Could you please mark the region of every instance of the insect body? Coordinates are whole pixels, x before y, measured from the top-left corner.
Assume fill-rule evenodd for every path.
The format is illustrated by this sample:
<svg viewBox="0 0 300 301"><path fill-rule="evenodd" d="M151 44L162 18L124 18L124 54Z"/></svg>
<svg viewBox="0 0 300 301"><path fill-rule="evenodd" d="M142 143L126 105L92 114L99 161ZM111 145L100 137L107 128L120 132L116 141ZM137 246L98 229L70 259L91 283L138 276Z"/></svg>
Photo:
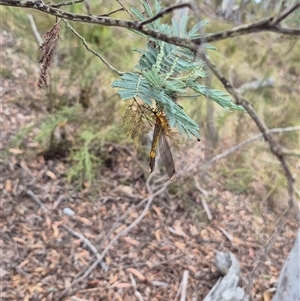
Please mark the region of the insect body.
<svg viewBox="0 0 300 301"><path fill-rule="evenodd" d="M155 161L156 155L157 145L159 145L159 149L162 162L166 169L168 175L171 179L175 173L175 168L173 159L172 155L166 136L169 131L169 126L168 121L164 115L160 113L155 113L156 117L155 121L155 125L152 143L150 154L150 160L149 162L150 172L152 172L155 166Z"/></svg>

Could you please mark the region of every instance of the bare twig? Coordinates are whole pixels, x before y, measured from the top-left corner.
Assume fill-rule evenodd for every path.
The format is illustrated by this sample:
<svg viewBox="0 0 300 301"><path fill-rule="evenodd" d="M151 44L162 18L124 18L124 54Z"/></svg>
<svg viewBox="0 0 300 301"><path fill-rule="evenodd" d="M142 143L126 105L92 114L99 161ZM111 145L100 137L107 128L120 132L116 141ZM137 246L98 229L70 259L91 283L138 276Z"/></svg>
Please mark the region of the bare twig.
<svg viewBox="0 0 300 301"><path fill-rule="evenodd" d="M185 270L183 274L181 286L181 296L180 301L185 301L186 299L187 291L188 279L189 271L187 270Z"/></svg>
<svg viewBox="0 0 300 301"><path fill-rule="evenodd" d="M177 301L180 295L182 288L182 282L181 282L175 297L173 301Z"/></svg>
<svg viewBox="0 0 300 301"><path fill-rule="evenodd" d="M212 220L213 218L211 212L209 208L206 200L205 197L200 197L201 201L201 203L206 213L209 220Z"/></svg>
<svg viewBox="0 0 300 301"><path fill-rule="evenodd" d="M236 89L237 93L242 94L246 91L260 89L260 88L269 87L267 86L273 87L275 82L276 81L272 78L266 78L268 79L257 80L249 82L248 82L244 84L238 88Z"/></svg>
<svg viewBox="0 0 300 301"><path fill-rule="evenodd" d="M45 213L49 215L51 214L51 213L39 199L30 189L27 189L26 191L27 195L29 195L32 199L33 200L39 205L44 212Z"/></svg>
<svg viewBox="0 0 300 301"><path fill-rule="evenodd" d="M153 281L150 283L154 286L168 288L169 286L169 284L161 281Z"/></svg>
<svg viewBox="0 0 300 301"><path fill-rule="evenodd" d="M223 228L222 227L218 227L218 228L231 243L232 243L233 239L232 235L227 231Z"/></svg>
<svg viewBox="0 0 300 301"><path fill-rule="evenodd" d="M211 159L210 161L206 162L203 168L205 168L217 161L224 158L229 155L233 153L251 143L255 141L256 140L263 138L263 134L258 134L242 142L235 146L234 146L218 155ZM278 128L274 128L269 130L269 133L281 133L295 131L300 131L300 126L296 126L294 127Z"/></svg>
<svg viewBox="0 0 300 301"><path fill-rule="evenodd" d="M206 213L209 220L212 220L212 215L210 210L207 204L207 203L206 199L208 195L207 191L206 191L202 188L201 187L197 178L195 180L195 185L198 190L203 194L203 197L200 197L201 201L201 203Z"/></svg>
<svg viewBox="0 0 300 301"><path fill-rule="evenodd" d="M42 45L43 41L43 40L40 34L39 33L34 20L32 15L30 14L26 15L28 16L32 30L37 40L38 44L38 45Z"/></svg>
<svg viewBox="0 0 300 301"><path fill-rule="evenodd" d="M69 22L64 19L62 19L63 21L66 25L73 33L75 35L80 39L87 50L92 53L96 56L110 69L115 72L119 75L120 75L124 74L125 73L118 70L115 68L104 59L104 57L97 52L91 48L89 46L86 42L85 38L80 35L69 23Z"/></svg>
<svg viewBox="0 0 300 301"><path fill-rule="evenodd" d="M68 1L55 4L49 5L51 7L55 8L59 8L63 6L68 6L84 2L84 0L76 0L74 1Z"/></svg>
<svg viewBox="0 0 300 301"><path fill-rule="evenodd" d="M82 240L83 243L95 254L97 259L101 256L98 251L96 247L82 234L78 232L75 231L66 225L62 225L63 228L65 229L74 236L77 237ZM102 260L101 262L101 266L104 271L107 271L107 267L106 265Z"/></svg>
<svg viewBox="0 0 300 301"><path fill-rule="evenodd" d="M105 14L97 15L98 16L105 17L109 17L111 15L121 11L125 11L124 10L123 8L118 8L120 9L117 9L111 12Z"/></svg>
<svg viewBox="0 0 300 301"><path fill-rule="evenodd" d="M190 7L188 8L192 9L192 6L190 2L186 2L188 3L183 3L174 5L166 8L162 10L150 18L147 19L138 23L140 25L138 26L143 26L147 24L151 23L156 20L162 17L166 14L171 12L176 9L180 9L186 7Z"/></svg>
<svg viewBox="0 0 300 301"><path fill-rule="evenodd" d="M136 282L132 274L133 273L129 273L129 277L131 281L132 286L134 289L135 296L136 296L139 301L144 301L144 300L140 293L136 288Z"/></svg>
<svg viewBox="0 0 300 301"><path fill-rule="evenodd" d="M123 9L125 11L126 11L129 16L133 19L134 19L133 15L131 14L129 10L127 10L123 4L118 0L116 0Z"/></svg>

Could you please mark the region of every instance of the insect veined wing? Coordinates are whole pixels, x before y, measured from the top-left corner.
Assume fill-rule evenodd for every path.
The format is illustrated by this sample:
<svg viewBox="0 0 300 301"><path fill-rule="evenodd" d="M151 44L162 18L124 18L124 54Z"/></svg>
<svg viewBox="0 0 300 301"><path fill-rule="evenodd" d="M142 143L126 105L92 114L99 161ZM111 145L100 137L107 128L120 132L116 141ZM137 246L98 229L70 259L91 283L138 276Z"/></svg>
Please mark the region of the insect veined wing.
<svg viewBox="0 0 300 301"><path fill-rule="evenodd" d="M150 171L151 173L154 169L155 165L155 161L157 146L159 144L159 140L162 132L162 125L160 120L157 116L154 130L153 137L150 154L150 158L149 163Z"/></svg>
<svg viewBox="0 0 300 301"><path fill-rule="evenodd" d="M175 173L175 167L171 151L168 143L167 140L164 129L162 129L159 138L159 147L160 155L162 162L166 169L169 178L172 178Z"/></svg>

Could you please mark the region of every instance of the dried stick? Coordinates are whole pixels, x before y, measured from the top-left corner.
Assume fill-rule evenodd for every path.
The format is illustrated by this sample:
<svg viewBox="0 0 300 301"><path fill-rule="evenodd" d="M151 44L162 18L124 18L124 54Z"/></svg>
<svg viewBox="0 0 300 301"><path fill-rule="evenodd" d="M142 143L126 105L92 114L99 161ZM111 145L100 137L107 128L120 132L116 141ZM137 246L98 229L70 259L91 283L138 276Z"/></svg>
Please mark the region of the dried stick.
<svg viewBox="0 0 300 301"><path fill-rule="evenodd" d="M219 226L218 227L218 228L231 243L232 243L233 239L232 235L227 231L223 228Z"/></svg>
<svg viewBox="0 0 300 301"><path fill-rule="evenodd" d="M96 247L82 234L78 232L77 232L71 228L66 225L62 225L63 228L65 229L74 236L77 237L82 240L85 245L95 254L97 259L101 256L98 251ZM104 271L107 271L107 267L106 265L102 260L101 262L101 266Z"/></svg>
<svg viewBox="0 0 300 301"><path fill-rule="evenodd" d="M241 148L255 141L256 140L263 138L263 134L261 133L259 134L254 136L242 142L237 145L232 147L218 155L211 159L210 161L206 162L203 168L205 168L217 161L235 152ZM274 128L269 130L269 133L281 133L295 131L300 131L300 126L296 126L294 127L278 128Z"/></svg>
<svg viewBox="0 0 300 301"><path fill-rule="evenodd" d="M111 12L105 14L97 15L98 16L105 17L109 17L111 15L116 13L120 11L124 11L124 9L122 8L118 8L120 9L117 9Z"/></svg>
<svg viewBox="0 0 300 301"><path fill-rule="evenodd" d="M131 281L132 286L134 290L134 293L138 300L140 301L144 301L143 297L142 296L138 290L136 288L136 282L132 274L133 273L129 273L129 277Z"/></svg>
<svg viewBox="0 0 300 301"><path fill-rule="evenodd" d="M180 301L185 301L186 299L187 290L188 280L189 271L187 270L185 270L183 274L183 276L181 286L181 296Z"/></svg>
<svg viewBox="0 0 300 301"><path fill-rule="evenodd" d="M116 0L123 9L125 11L126 11L129 16L133 19L134 19L133 15L131 14L129 10L127 10L123 4L118 0Z"/></svg>
<svg viewBox="0 0 300 301"><path fill-rule="evenodd" d="M39 199L30 189L27 189L26 192L26 194L30 196L32 200L36 202L47 215L51 215L51 213Z"/></svg>
<svg viewBox="0 0 300 301"><path fill-rule="evenodd" d="M195 180L195 185L198 190L203 193L204 196L199 198L201 198L201 203L206 213L209 220L212 220L212 215L210 210L208 206L206 200L207 195L208 197L208 193L203 189L201 187L199 183L198 179Z"/></svg>
<svg viewBox="0 0 300 301"><path fill-rule="evenodd" d="M75 231L69 227L65 225L61 226L74 236L82 240L96 256L97 258L101 255L98 252L97 248L83 235L80 233Z"/></svg>
<svg viewBox="0 0 300 301"><path fill-rule="evenodd" d="M176 9L180 9L186 7L192 9L192 3L190 2L186 2L188 3L183 3L171 6L164 9L159 12L150 18L147 19L138 23L140 25L138 26L143 26L146 24L152 23L154 21L162 17L166 14L171 12Z"/></svg>

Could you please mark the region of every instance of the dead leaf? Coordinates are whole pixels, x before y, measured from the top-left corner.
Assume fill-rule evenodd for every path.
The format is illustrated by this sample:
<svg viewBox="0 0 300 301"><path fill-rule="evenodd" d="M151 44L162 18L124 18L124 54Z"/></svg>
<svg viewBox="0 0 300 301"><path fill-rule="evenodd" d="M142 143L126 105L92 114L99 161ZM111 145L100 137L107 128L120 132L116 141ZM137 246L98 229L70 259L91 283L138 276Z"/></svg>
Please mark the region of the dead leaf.
<svg viewBox="0 0 300 301"><path fill-rule="evenodd" d="M88 226L91 226L93 223L88 219L84 217L79 217L78 215L77 220L78 220L84 224Z"/></svg>
<svg viewBox="0 0 300 301"><path fill-rule="evenodd" d="M155 231L155 236L157 241L161 241L160 230L159 229Z"/></svg>
<svg viewBox="0 0 300 301"><path fill-rule="evenodd" d="M26 245L27 243L24 239L17 237L13 237L13 240L18 243Z"/></svg>
<svg viewBox="0 0 300 301"><path fill-rule="evenodd" d="M178 242L175 242L174 245L181 250L184 250L186 248L186 244Z"/></svg>
<svg viewBox="0 0 300 301"><path fill-rule="evenodd" d="M116 235L117 234L121 232L122 230L126 228L126 225L122 225L122 226L115 230Z"/></svg>
<svg viewBox="0 0 300 301"><path fill-rule="evenodd" d="M50 217L46 215L45 219L47 220L45 221L46 223L47 228L50 229L51 229L52 222L51 221Z"/></svg>
<svg viewBox="0 0 300 301"><path fill-rule="evenodd" d="M132 196L133 194L133 188L130 186L123 185L119 185L116 190L129 196Z"/></svg>
<svg viewBox="0 0 300 301"><path fill-rule="evenodd" d="M114 276L110 278L109 283L110 284L112 285L114 283L118 280L119 274L118 274L114 275Z"/></svg>
<svg viewBox="0 0 300 301"><path fill-rule="evenodd" d="M56 176L52 171L48 170L47 169L46 174L47 176L53 180L56 180L58 178Z"/></svg>
<svg viewBox="0 0 300 301"><path fill-rule="evenodd" d="M10 179L7 179L5 183L5 190L8 192L10 192L12 187L11 183L12 185L12 183Z"/></svg>
<svg viewBox="0 0 300 301"><path fill-rule="evenodd" d="M198 273L197 272L197 269L194 267L196 266L190 265L189 264L188 269L194 274Z"/></svg>
<svg viewBox="0 0 300 301"><path fill-rule="evenodd" d="M28 289L31 294L35 292L39 292L42 293L44 291L42 287L41 288L42 284L41 283L37 283L36 285L28 287Z"/></svg>
<svg viewBox="0 0 300 301"><path fill-rule="evenodd" d="M29 301L30 299L29 300L30 297L27 293L23 300L24 301Z"/></svg>
<svg viewBox="0 0 300 301"><path fill-rule="evenodd" d="M123 282L121 283L117 283L112 286L118 288L119 288L119 289L131 287L131 283L127 283Z"/></svg>
<svg viewBox="0 0 300 301"><path fill-rule="evenodd" d="M123 240L132 245L138 246L140 243L136 240L130 237L124 237Z"/></svg>
<svg viewBox="0 0 300 301"><path fill-rule="evenodd" d="M162 214L160 208L156 207L158 206L152 205L152 209L154 210L157 215L157 216L161 216Z"/></svg>
<svg viewBox="0 0 300 301"><path fill-rule="evenodd" d="M145 277L137 270L133 268L128 268L126 271L129 273L131 273L136 276L139 280L144 282L146 279L146 277Z"/></svg>
<svg viewBox="0 0 300 301"><path fill-rule="evenodd" d="M16 155L21 154L25 153L24 152L24 151L20 149L11 148L10 147L9 152Z"/></svg>
<svg viewBox="0 0 300 301"><path fill-rule="evenodd" d="M193 225L189 225L190 230L193 237L194 236L199 235L199 232L196 226Z"/></svg>
<svg viewBox="0 0 300 301"><path fill-rule="evenodd" d="M263 294L263 301L271 301L271 299L273 295L270 291L265 291Z"/></svg>
<svg viewBox="0 0 300 301"><path fill-rule="evenodd" d="M64 281L64 285L65 289L69 288L71 284L71 282L69 278L65 278Z"/></svg>
<svg viewBox="0 0 300 301"><path fill-rule="evenodd" d="M24 260L22 263L21 262L18 266L18 268L21 269L26 265L29 263L29 259Z"/></svg>
<svg viewBox="0 0 300 301"><path fill-rule="evenodd" d="M187 236L179 225L174 227L173 228L169 227L169 231L173 234L183 237L188 238L188 234Z"/></svg>
<svg viewBox="0 0 300 301"><path fill-rule="evenodd" d="M59 235L59 230L57 225L56 224L52 224L53 236L55 238L57 238Z"/></svg>
<svg viewBox="0 0 300 301"><path fill-rule="evenodd" d="M109 265L111 264L111 260L109 256L106 256L105 259L106 264Z"/></svg>

